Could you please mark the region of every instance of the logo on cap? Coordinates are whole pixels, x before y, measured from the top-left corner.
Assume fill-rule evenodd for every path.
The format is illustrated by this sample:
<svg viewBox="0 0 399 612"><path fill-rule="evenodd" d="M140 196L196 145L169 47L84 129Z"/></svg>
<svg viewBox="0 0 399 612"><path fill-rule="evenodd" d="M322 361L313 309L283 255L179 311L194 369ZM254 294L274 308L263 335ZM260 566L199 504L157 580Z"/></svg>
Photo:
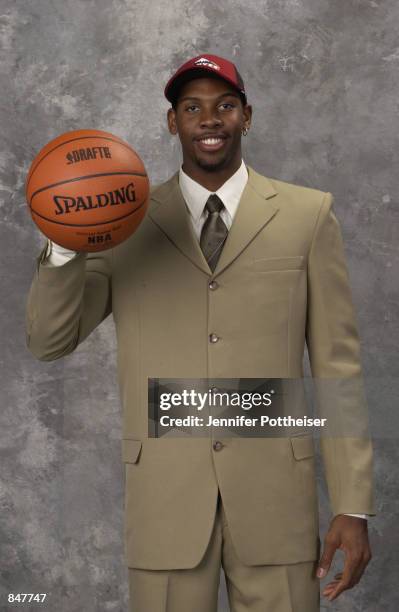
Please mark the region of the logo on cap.
<svg viewBox="0 0 399 612"><path fill-rule="evenodd" d="M200 58L194 62L196 66L201 67L206 67L211 68L215 70L220 70L220 66L218 65L214 62L206 58L202 57Z"/></svg>

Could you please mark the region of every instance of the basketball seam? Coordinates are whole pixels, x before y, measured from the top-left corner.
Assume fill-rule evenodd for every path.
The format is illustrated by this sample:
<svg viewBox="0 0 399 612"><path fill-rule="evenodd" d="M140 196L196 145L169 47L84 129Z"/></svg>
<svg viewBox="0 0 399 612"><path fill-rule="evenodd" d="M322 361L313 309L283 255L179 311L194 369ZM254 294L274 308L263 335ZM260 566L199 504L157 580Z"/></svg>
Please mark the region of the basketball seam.
<svg viewBox="0 0 399 612"><path fill-rule="evenodd" d="M66 144L68 144L77 140L92 139L101 139L106 140L120 144L131 151L132 151L131 147L127 144L120 140L116 140L112 138L103 136L86 136L82 137L78 137L64 142L59 144L55 147L49 151L38 161L36 166L32 170L27 183L26 187L26 191L28 190L29 184L33 175L37 168L44 159L51 153L58 148Z"/></svg>
<svg viewBox="0 0 399 612"><path fill-rule="evenodd" d="M90 175L86 175L51 184L41 188L33 193L29 202L29 206L33 211L32 204L33 198L38 194L48 189L61 185L86 179L97 178L97 177L106 176L122 175L129 176L137 176L145 178L148 178L147 174L127 172L109 172L105 173L101 173Z"/></svg>
<svg viewBox="0 0 399 612"><path fill-rule="evenodd" d="M145 201L139 205L139 206L125 215L111 220L97 223L83 224L75 224L58 221L53 220L48 218L32 209L31 210L34 214L50 223L52 223L76 228L83 227L93 227L101 225L105 225L111 223L119 221L131 215L139 210L146 204L147 200L143 200Z"/></svg>

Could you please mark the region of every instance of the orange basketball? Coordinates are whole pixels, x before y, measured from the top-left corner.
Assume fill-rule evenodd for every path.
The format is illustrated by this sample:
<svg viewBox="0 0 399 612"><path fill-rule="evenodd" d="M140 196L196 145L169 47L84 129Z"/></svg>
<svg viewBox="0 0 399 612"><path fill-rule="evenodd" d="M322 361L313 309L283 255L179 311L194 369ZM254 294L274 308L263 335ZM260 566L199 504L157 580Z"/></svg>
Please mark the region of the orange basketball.
<svg viewBox="0 0 399 612"><path fill-rule="evenodd" d="M111 248L124 241L137 229L147 210L149 195L149 180L143 163L138 155L128 144L118 137L106 132L97 130L78 130L65 133L48 143L33 160L26 182L26 197L33 220L42 232L55 243L72 250L92 252Z"/></svg>

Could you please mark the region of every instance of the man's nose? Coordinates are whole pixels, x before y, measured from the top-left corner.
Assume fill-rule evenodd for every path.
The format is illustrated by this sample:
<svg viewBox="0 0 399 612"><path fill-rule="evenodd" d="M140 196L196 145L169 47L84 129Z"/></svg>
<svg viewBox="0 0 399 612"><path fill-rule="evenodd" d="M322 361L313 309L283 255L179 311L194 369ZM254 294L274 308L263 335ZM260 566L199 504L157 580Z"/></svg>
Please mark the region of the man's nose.
<svg viewBox="0 0 399 612"><path fill-rule="evenodd" d="M203 109L201 113L200 122L201 126L206 127L214 126L216 125L220 125L223 123L222 119L219 114L218 111L211 110L207 110Z"/></svg>

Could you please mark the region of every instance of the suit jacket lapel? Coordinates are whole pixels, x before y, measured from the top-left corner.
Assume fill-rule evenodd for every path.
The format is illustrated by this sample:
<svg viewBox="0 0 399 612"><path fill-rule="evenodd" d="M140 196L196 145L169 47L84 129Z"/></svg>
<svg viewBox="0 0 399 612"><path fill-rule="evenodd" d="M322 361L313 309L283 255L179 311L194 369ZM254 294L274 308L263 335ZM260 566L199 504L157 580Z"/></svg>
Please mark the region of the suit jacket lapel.
<svg viewBox="0 0 399 612"><path fill-rule="evenodd" d="M254 171L251 167L248 167L249 178L238 207L234 220L213 276L220 274L246 247L261 229L268 223L278 210L278 206L270 200L278 193L270 180ZM182 253L191 260L194 264L208 275L212 274L202 252L192 226L188 211L178 184L178 172L166 182L153 190L151 198L153 202L149 215Z"/></svg>
<svg viewBox="0 0 399 612"><path fill-rule="evenodd" d="M236 213L222 252L213 275L219 275L248 245L259 232L272 218L278 210L278 205L271 200L277 193L275 188L270 180L254 171L252 168L247 166L249 176L248 181L243 193Z"/></svg>
<svg viewBox="0 0 399 612"><path fill-rule="evenodd" d="M151 198L156 205L150 210L149 215L152 219L169 238L179 250L199 268L208 275L211 273L209 267L196 238L187 207L181 192L178 181L178 172L170 179L154 190Z"/></svg>

